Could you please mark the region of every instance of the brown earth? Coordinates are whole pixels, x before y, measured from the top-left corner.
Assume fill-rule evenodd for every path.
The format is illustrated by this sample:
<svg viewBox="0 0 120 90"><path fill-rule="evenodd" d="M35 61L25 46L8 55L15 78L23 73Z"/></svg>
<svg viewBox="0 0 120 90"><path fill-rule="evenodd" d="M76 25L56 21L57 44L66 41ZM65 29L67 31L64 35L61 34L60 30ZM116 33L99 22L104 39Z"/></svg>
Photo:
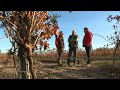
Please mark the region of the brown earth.
<svg viewBox="0 0 120 90"><path fill-rule="evenodd" d="M120 79L120 64L118 60L113 67L112 62L113 61L93 61L91 66L90 67L86 66L86 64L84 60L82 60L81 59L80 64L76 64L75 67L71 61L71 66L67 66L66 63L66 61L63 62L63 66L58 66L56 62L57 61L47 60L49 61L45 60L36 60L34 63L34 68L36 75L37 79ZM0 79L17 79L17 73L16 69L15 69L13 64L13 60L11 59L3 58L6 60L0 60Z"/></svg>

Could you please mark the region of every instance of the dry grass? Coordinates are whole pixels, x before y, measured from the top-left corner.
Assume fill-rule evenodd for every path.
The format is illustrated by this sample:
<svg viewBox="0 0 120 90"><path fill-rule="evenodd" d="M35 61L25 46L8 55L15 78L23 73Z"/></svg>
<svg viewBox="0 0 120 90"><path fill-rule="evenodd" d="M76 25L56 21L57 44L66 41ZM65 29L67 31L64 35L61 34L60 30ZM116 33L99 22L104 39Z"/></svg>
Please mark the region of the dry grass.
<svg viewBox="0 0 120 90"><path fill-rule="evenodd" d="M39 79L120 79L120 61L116 61L114 66L112 65L112 61L109 60L105 61L94 61L93 60L92 65L91 67L87 67L86 65L86 61L82 60L81 60L79 65L78 63L75 67L72 62L70 67L66 65L66 60L63 61L63 66L58 66L56 61L55 59L53 60L49 59L51 60L45 59L47 60L41 60L38 56L36 60L34 57L34 69L38 80ZM13 60L5 56L4 57L0 62L0 79L17 79L16 74L17 73L15 69L13 64Z"/></svg>
<svg viewBox="0 0 120 90"><path fill-rule="evenodd" d="M60 67L56 65L58 64L57 63L53 63L45 62L36 61L36 63L34 67L35 67L35 71L37 76L37 79L114 79L112 78L117 79L119 79L120 77L120 64L116 65L117 66L112 66L109 62L107 63L96 61L94 61L91 67L87 67L84 62L82 62L78 65L74 66L73 67L71 62L71 66L67 66L64 62L64 65ZM3 65L0 69L0 79L16 79L15 74L16 76L16 72L12 65L9 62L9 65L5 66Z"/></svg>

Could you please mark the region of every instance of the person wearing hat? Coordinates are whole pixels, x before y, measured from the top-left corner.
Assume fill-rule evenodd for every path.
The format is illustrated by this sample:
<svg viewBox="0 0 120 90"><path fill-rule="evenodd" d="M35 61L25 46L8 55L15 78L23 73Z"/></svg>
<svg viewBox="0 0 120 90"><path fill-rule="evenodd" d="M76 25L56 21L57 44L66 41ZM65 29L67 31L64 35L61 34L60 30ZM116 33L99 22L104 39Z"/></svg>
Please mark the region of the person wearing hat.
<svg viewBox="0 0 120 90"><path fill-rule="evenodd" d="M86 53L88 58L87 61L87 66L92 66L90 65L91 63L91 58L90 60L91 56L92 42L92 38L93 36L92 31L91 33L87 27L85 27L84 30L85 36L84 34L83 43L83 47L85 47Z"/></svg>
<svg viewBox="0 0 120 90"><path fill-rule="evenodd" d="M61 30L58 35L56 43L57 43L57 47L58 59L58 65L61 66L62 64L61 58L62 58L64 50L64 41L63 32Z"/></svg>
<svg viewBox="0 0 120 90"><path fill-rule="evenodd" d="M69 46L69 50L68 55L67 64L70 65L72 53L75 55L73 55L74 57L74 66L75 64L76 59L77 55L78 43L79 38L78 35L77 35L75 30L73 30L72 33L73 34L69 36L68 41L69 45L67 46Z"/></svg>

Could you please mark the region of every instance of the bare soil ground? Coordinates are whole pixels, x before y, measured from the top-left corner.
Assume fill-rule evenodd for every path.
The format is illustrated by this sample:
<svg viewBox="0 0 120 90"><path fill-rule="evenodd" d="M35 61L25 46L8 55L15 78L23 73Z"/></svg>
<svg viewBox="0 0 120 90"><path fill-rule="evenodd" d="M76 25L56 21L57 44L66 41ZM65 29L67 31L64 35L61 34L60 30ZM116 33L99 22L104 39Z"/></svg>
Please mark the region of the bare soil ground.
<svg viewBox="0 0 120 90"><path fill-rule="evenodd" d="M113 67L112 62L113 61L93 61L91 66L90 67L86 66L86 62L83 60L80 61L80 64L76 64L75 67L71 61L71 66L67 66L66 63L66 61L63 62L63 66L58 66L56 62L57 61L47 60L49 61L45 60L36 60L34 64L34 68L36 75L37 79L120 79L120 61L117 61ZM11 59L4 58L4 60L0 60L0 79L17 79L17 73L16 69L15 69L13 64L13 60Z"/></svg>

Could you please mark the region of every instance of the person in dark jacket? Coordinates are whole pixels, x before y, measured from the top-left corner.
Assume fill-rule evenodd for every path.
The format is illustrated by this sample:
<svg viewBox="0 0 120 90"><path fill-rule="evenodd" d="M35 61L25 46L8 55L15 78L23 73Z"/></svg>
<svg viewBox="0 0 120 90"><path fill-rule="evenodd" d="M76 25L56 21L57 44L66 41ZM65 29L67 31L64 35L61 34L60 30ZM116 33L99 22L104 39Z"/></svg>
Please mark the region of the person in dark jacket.
<svg viewBox="0 0 120 90"><path fill-rule="evenodd" d="M72 32L72 36L71 34L68 39L69 45L69 50L68 55L67 64L70 65L72 53L74 54L74 66L75 64L76 59L77 55L78 43L79 38L77 34L76 36L76 31L73 30Z"/></svg>
<svg viewBox="0 0 120 90"><path fill-rule="evenodd" d="M88 58L87 62L87 66L90 66L91 62L91 58L90 60L91 56L91 52L92 44L92 39L93 35L92 32L89 31L87 27L85 27L84 30L85 35L83 39L83 47L85 47L86 53Z"/></svg>
<svg viewBox="0 0 120 90"><path fill-rule="evenodd" d="M60 30L59 35L57 38L56 42L57 46L58 58L58 65L61 66L62 64L61 58L62 58L64 50L64 41L63 32L61 31Z"/></svg>

